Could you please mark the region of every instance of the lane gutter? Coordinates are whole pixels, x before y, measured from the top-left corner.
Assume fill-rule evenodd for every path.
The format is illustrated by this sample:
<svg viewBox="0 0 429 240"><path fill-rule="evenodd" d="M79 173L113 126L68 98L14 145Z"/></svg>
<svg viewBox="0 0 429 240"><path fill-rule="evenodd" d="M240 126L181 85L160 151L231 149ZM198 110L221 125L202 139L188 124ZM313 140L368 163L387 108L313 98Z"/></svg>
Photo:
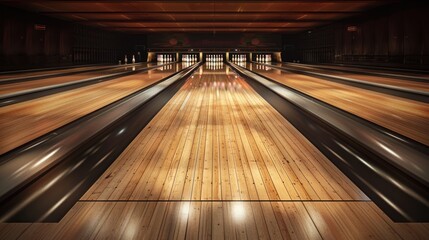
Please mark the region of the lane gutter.
<svg viewBox="0 0 429 240"><path fill-rule="evenodd" d="M257 74L237 65L230 63L233 69L245 78L249 84L289 121L362 190L392 219L399 222L429 222L429 151L427 146L405 138L358 117L329 105L298 91L278 83L273 80Z"/></svg>
<svg viewBox="0 0 429 240"><path fill-rule="evenodd" d="M202 63L197 63L108 106L88 115L83 118L48 135L48 139L40 138L40 142L34 142L29 146L23 146L0 160L0 222L58 222L117 157L143 128L178 90L184 83L186 79Z"/></svg>
<svg viewBox="0 0 429 240"><path fill-rule="evenodd" d="M309 64L289 63L281 63L293 67L307 67L321 69L332 71L341 72L345 72L357 74L362 74L376 76L387 77L391 77L404 80L411 81L427 83L429 82L429 79L422 77L414 76L410 76L401 74L387 73L380 72L362 71L350 69L337 69L333 68L328 65L313 65ZM283 66L278 66L281 67Z"/></svg>
<svg viewBox="0 0 429 240"><path fill-rule="evenodd" d="M59 84L51 85L43 87L35 88L7 94L0 95L0 107L2 107L26 101L32 100L37 98L46 96L82 87L106 81L117 79L115 78L136 74L165 66L165 65L174 64L176 63L168 63L166 64L156 65L136 70L132 70L125 72L116 73L90 78L68 82Z"/></svg>
<svg viewBox="0 0 429 240"><path fill-rule="evenodd" d="M313 72L305 70L292 69L284 67L278 66L273 65L265 63L259 63L255 62L255 63L267 66L285 71L319 78L334 82L335 82L365 89L381 93L389 94L390 95L422 102L429 103L429 92L400 87L384 84L375 83L367 81L350 78L336 76L332 75Z"/></svg>
<svg viewBox="0 0 429 240"><path fill-rule="evenodd" d="M42 79L49 77L57 77L83 73L96 71L103 70L118 68L122 66L123 65L112 65L104 66L101 64L97 64L93 65L89 65L88 67L100 65L100 68L95 68L83 70L78 70L69 72L55 73L48 73L36 75L25 76L19 77L15 77L4 79L0 79L0 85L21 82L37 80ZM128 66L137 66L142 64L140 63L135 63L137 64L124 65L125 67ZM2 72L0 75L5 74L14 73L12 72ZM57 69L53 68L52 70L58 70L67 69L65 68L59 68ZM27 71L25 70L21 71L17 71L20 72L33 72L30 70ZM37 71L35 71L34 74L37 74ZM40 71L44 71L42 68ZM52 69L46 69L46 70L50 70ZM81 67L85 67L85 64L84 66Z"/></svg>

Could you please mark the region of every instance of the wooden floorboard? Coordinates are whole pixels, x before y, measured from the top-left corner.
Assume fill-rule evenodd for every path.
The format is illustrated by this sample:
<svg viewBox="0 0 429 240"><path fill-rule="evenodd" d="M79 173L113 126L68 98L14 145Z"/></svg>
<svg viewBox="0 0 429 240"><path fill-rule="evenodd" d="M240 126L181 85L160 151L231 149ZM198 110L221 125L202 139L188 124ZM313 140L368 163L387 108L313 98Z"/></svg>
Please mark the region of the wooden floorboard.
<svg viewBox="0 0 429 240"><path fill-rule="evenodd" d="M0 223L0 239L300 239L424 239L429 233L429 223L394 223L296 129L261 97L243 80L230 71L211 71L204 68L203 74L198 70L148 124L127 148L59 223Z"/></svg>
<svg viewBox="0 0 429 240"><path fill-rule="evenodd" d="M154 118L114 163L91 188L82 199L91 200L205 200L290 200L332 200L369 199L322 154L242 79L222 72L218 74L202 75L195 74Z"/></svg>
<svg viewBox="0 0 429 240"><path fill-rule="evenodd" d="M133 66L115 66L115 68L104 69L95 71L80 73L75 73L71 72L70 74L63 76L46 77L39 79L28 81L18 81L5 84L1 84L0 95L5 94L10 94L31 89L45 87L53 85L69 83L92 78L97 78L113 74L130 72L151 66L151 64L144 63ZM61 74L62 72L53 71L50 73L57 73ZM100 67L95 67L92 69L96 69Z"/></svg>
<svg viewBox="0 0 429 240"><path fill-rule="evenodd" d="M92 65L94 66L86 66L74 67L72 66L67 68L59 69L46 69L38 71L17 71L8 73L0 74L0 83L2 80L9 79L31 77L37 76L41 76L51 74L67 74L67 73L71 74L77 71L81 71L92 70L102 67L107 67L113 65L100 65L96 66Z"/></svg>
<svg viewBox="0 0 429 240"><path fill-rule="evenodd" d="M388 75L380 76L375 75L367 74L367 72L374 72L371 70L364 70L360 69L361 73L352 73L346 71L351 69L346 67L329 66L329 69L318 68L308 65L307 66L301 65L290 65L282 63L277 64L277 66L290 67L293 69L308 70L306 71L314 72L336 76L344 78L348 78L358 80L379 84L388 85L395 87L400 87L402 88L428 92L429 90L429 83L421 81L409 80L404 77L400 79ZM399 75L414 76L429 79L429 74L416 74L408 73L402 74L400 72ZM394 73L391 72L386 74L392 74L394 75L399 73ZM332 69L338 70L336 71Z"/></svg>
<svg viewBox="0 0 429 240"><path fill-rule="evenodd" d="M429 129L426 124L429 122L429 104L364 89L309 76L283 71L258 64L252 64L248 63L247 68L272 79L280 83L302 92L345 111L377 124L421 143L429 146Z"/></svg>
<svg viewBox="0 0 429 240"><path fill-rule="evenodd" d="M4 153L71 122L90 113L160 80L174 73L175 69L169 70L155 69L150 71L128 76L122 77L112 80L95 84L72 90L51 95L3 107L0 107L0 148L0 154Z"/></svg>
<svg viewBox="0 0 429 240"><path fill-rule="evenodd" d="M199 202L184 202L78 202L75 206L59 223L34 223L22 224L0 223L0 239L173 239L321 239L425 239L429 233L429 223L394 223L388 218L371 202L303 202L299 201L289 202Z"/></svg>

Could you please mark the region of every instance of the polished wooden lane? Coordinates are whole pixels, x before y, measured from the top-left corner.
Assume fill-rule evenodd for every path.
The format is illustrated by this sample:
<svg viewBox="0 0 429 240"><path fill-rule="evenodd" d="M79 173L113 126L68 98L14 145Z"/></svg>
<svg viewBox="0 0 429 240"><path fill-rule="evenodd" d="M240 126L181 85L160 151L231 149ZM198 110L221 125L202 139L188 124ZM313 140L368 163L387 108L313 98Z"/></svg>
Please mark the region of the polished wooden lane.
<svg viewBox="0 0 429 240"><path fill-rule="evenodd" d="M335 66L330 66L330 69L317 68L317 66L307 65L303 65L293 64L291 65L283 63L279 63L275 66L281 66L293 69L303 70L307 70L313 72L348 78L365 81L372 83L388 85L396 87L400 87L413 90L429 92L429 75L425 74L420 75L412 74L409 75L427 78L427 82L421 82L410 80L402 79L398 79L393 77L385 76L376 76L365 74L365 71L361 69L362 73L356 73L342 72L341 69L347 70L347 68ZM337 71L331 70L332 69L338 70ZM371 69L366 71L372 71ZM395 74L394 72L389 74ZM407 75L407 73L401 75Z"/></svg>
<svg viewBox="0 0 429 240"><path fill-rule="evenodd" d="M258 64L248 64L246 68L268 77L280 83L295 89L327 103L384 127L429 146L429 130L428 126L429 120L429 104L406 99L342 84L300 74L296 74L272 68Z"/></svg>
<svg viewBox="0 0 429 240"><path fill-rule="evenodd" d="M44 87L54 85L68 83L86 79L105 76L106 75L125 72L130 72L134 70L138 70L152 65L152 64L143 63L135 66L118 66L114 68L105 69L101 69L101 70L82 73L75 73L71 72L69 75L63 76L52 77L48 77L41 79L29 81L19 81L15 83L11 83L5 84L0 85L0 94L10 94L15 93L21 91Z"/></svg>
<svg viewBox="0 0 429 240"><path fill-rule="evenodd" d="M294 66L323 67L327 69L334 69L340 71L346 71L350 70L365 73L365 72L369 72L378 74L382 74L401 75L415 77L419 78L424 79L424 78L429 79L429 72L424 70L421 71L417 70L413 71L413 70L409 71L409 69L405 69L405 72L401 72L401 69L395 69L387 67L385 68L378 68L380 69L375 68L369 69L364 66L358 67L360 66L354 65L355 66L347 65L328 65L330 64L324 65L325 64L319 65L292 63L281 63L286 66L290 65ZM372 67L374 66L370 66L368 67Z"/></svg>
<svg viewBox="0 0 429 240"><path fill-rule="evenodd" d="M0 108L0 155L49 132L109 104L162 79L170 75L181 68L182 64L178 64L171 67L163 67L145 72L87 86L80 88L43 97L28 101L7 106Z"/></svg>
<svg viewBox="0 0 429 240"><path fill-rule="evenodd" d="M218 74L195 74L156 116L94 185L82 199L89 200L207 200L302 200L350 200L354 199L367 200L366 196L305 138L242 79L221 70Z"/></svg>
<svg viewBox="0 0 429 240"><path fill-rule="evenodd" d="M68 214L58 223L24 223L20 224L6 223L0 223L0 239L153 239L384 239L388 240L401 239L425 239L429 233L429 224L403 223L394 223L388 218L371 202L278 202L185 202L78 202Z"/></svg>
<svg viewBox="0 0 429 240"><path fill-rule="evenodd" d="M39 76L47 75L52 74L57 74L72 73L78 71L82 71L98 69L98 68L103 67L112 66L110 65L94 65L92 66L88 66L72 67L60 69L44 69L46 70L41 69L40 71L25 71L19 72L19 71L7 73L4 73L4 74L0 72L0 82L6 79L21 78Z"/></svg>
<svg viewBox="0 0 429 240"><path fill-rule="evenodd" d="M226 68L219 72L203 70L196 73L153 119L89 191L67 214L59 223L0 223L0 239L371 239L424 239L429 233L429 224L399 224L393 222L277 112L246 83Z"/></svg>

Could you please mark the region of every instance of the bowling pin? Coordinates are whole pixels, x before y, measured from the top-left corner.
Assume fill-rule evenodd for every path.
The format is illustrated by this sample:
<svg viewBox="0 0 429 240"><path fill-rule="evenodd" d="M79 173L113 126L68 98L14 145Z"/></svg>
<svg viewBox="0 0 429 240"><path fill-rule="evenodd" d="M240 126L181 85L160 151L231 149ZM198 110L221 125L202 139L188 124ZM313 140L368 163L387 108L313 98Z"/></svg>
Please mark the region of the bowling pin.
<svg viewBox="0 0 429 240"><path fill-rule="evenodd" d="M127 63L127 55L125 55L124 62L126 65Z"/></svg>
<svg viewBox="0 0 429 240"><path fill-rule="evenodd" d="M135 56L133 54L132 61L133 65L135 62Z"/></svg>

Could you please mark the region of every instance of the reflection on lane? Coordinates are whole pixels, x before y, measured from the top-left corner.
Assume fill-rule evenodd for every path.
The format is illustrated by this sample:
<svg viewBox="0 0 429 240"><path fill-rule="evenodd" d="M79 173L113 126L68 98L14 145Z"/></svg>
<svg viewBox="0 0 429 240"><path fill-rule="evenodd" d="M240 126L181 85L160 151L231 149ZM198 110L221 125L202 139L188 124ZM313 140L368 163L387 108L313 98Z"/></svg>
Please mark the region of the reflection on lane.
<svg viewBox="0 0 429 240"><path fill-rule="evenodd" d="M318 74L322 74L335 77L339 77L342 79L352 81L359 81L370 84L380 84L387 87L400 87L406 89L429 92L429 84L427 84L428 77L425 76L419 77L396 74L379 73L375 73L369 70L362 70L359 72L354 72L357 70L352 70L332 68L323 66L316 66L299 64L279 63L275 64L275 66L283 67L287 69L295 70L300 71L305 71Z"/></svg>
<svg viewBox="0 0 429 240"><path fill-rule="evenodd" d="M10 94L15 93L26 90L31 90L44 87L57 86L64 84L83 81L87 80L96 79L104 77L114 76L123 73L130 73L134 71L143 70L147 68L152 68L157 65L153 63L141 63L143 64L128 65L116 66L112 68L106 69L102 69L89 72L81 73L72 73L65 76L48 77L40 79L28 81L20 81L2 84L0 90L0 95L5 94Z"/></svg>
<svg viewBox="0 0 429 240"><path fill-rule="evenodd" d="M429 104L410 100L368 90L329 81L314 77L289 72L255 63L247 63L246 68L280 83L304 93L336 107L372 122L402 135L429 146L429 128L426 126L429 121Z"/></svg>
<svg viewBox="0 0 429 240"><path fill-rule="evenodd" d="M0 82L9 79L16 79L29 77L48 76L54 74L61 74L68 73L72 74L75 72L91 70L102 68L105 68L114 67L114 65L97 65L95 66L88 66L72 67L60 69L41 69L39 70L35 69L34 71L32 70L15 71L9 72L0 72Z"/></svg>
<svg viewBox="0 0 429 240"><path fill-rule="evenodd" d="M85 121L81 121L73 127L61 132L46 145L22 154L3 165L4 172L0 175L4 177L3 182L9 182L5 186L18 185L35 174L39 174L54 163L59 164L39 178L28 187L13 196L13 201L8 201L0 208L1 218L16 221L58 221L104 171L116 158L135 136L175 92L178 88L175 82L194 68L191 68L161 82L152 88L144 89L135 94L111 108L97 112ZM11 177L8 170L13 169L18 165L24 165L28 160L32 163L26 166L24 176L16 180L17 174ZM1 189L3 194L8 194L8 189ZM21 168L15 171L21 173ZM59 156L54 156L60 151Z"/></svg>
<svg viewBox="0 0 429 240"><path fill-rule="evenodd" d="M0 134L2 137L0 140L0 155L23 144L54 130L109 104L152 84L180 70L188 65L176 63L171 68L166 66L141 73L131 75L104 82L99 83L76 89L47 96L29 101L7 106L0 108Z"/></svg>

